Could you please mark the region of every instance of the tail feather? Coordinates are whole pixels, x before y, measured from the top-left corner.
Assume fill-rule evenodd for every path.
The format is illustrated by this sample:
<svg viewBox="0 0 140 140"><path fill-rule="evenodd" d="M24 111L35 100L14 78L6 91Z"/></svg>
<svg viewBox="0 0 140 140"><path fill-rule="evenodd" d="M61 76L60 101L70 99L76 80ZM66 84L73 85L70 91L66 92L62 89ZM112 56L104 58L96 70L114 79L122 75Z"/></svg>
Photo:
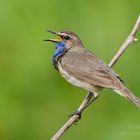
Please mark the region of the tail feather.
<svg viewBox="0 0 140 140"><path fill-rule="evenodd" d="M117 90L113 90L125 98L133 103L138 107L140 108L140 99L137 97L130 91L125 87L122 87L124 88Z"/></svg>

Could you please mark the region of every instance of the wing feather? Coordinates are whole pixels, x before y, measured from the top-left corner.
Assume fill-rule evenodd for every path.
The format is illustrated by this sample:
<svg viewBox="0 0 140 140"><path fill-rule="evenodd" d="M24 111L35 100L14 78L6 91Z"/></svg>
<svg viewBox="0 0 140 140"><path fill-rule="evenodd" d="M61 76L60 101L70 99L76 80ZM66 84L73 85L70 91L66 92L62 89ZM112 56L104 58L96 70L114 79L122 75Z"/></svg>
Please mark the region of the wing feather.
<svg viewBox="0 0 140 140"><path fill-rule="evenodd" d="M69 51L62 57L61 61L63 68L64 69L71 75L77 79L81 81L85 81L92 85L97 86L109 88L115 89L119 86L121 82L120 81L117 77L114 71L106 64L101 61L102 60L97 59L97 58L94 54L83 48L78 48L80 49L75 51L74 49Z"/></svg>

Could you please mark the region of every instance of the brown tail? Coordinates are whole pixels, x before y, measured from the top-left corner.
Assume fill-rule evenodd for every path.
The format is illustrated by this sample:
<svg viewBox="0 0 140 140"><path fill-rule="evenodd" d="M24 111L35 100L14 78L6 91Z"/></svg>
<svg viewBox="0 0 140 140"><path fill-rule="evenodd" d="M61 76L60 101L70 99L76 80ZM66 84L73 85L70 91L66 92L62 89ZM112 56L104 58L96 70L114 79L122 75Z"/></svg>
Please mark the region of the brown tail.
<svg viewBox="0 0 140 140"><path fill-rule="evenodd" d="M117 90L113 90L116 92L127 99L133 103L138 107L140 108L140 99L137 97L130 91L125 87L121 88L123 89Z"/></svg>

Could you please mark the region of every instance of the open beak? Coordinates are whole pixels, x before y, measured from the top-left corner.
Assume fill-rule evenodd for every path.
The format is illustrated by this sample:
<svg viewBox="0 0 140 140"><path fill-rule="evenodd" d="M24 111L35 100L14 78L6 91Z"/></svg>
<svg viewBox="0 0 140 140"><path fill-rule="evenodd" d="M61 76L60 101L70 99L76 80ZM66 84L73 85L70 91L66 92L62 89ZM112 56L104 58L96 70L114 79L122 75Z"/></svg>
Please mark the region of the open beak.
<svg viewBox="0 0 140 140"><path fill-rule="evenodd" d="M62 39L59 34L58 32L54 32L49 30L47 30L49 33L57 35L56 39L48 39L43 41L57 42L61 42L62 40Z"/></svg>

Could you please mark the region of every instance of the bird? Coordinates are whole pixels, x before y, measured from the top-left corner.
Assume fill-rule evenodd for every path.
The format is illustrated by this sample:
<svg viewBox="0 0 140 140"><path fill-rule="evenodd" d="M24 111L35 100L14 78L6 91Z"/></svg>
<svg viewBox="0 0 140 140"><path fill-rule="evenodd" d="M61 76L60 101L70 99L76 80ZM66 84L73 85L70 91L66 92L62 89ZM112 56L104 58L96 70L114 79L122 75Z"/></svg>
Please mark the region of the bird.
<svg viewBox="0 0 140 140"><path fill-rule="evenodd" d="M48 39L43 41L46 41L53 42L55 47L55 51L52 57L52 62L55 69L58 70L62 77L71 84L78 87L82 88L89 92L92 92L94 95L94 97L98 97L101 89L106 89L104 88L110 89L117 93L126 99L130 101L140 108L140 99L133 94L124 84L122 79L115 73L113 69L108 66L108 65L98 58L97 57L94 53L85 48L82 42L78 36L73 32L69 31L62 31L56 32L48 30L46 30L50 33L56 35L56 39Z"/></svg>

